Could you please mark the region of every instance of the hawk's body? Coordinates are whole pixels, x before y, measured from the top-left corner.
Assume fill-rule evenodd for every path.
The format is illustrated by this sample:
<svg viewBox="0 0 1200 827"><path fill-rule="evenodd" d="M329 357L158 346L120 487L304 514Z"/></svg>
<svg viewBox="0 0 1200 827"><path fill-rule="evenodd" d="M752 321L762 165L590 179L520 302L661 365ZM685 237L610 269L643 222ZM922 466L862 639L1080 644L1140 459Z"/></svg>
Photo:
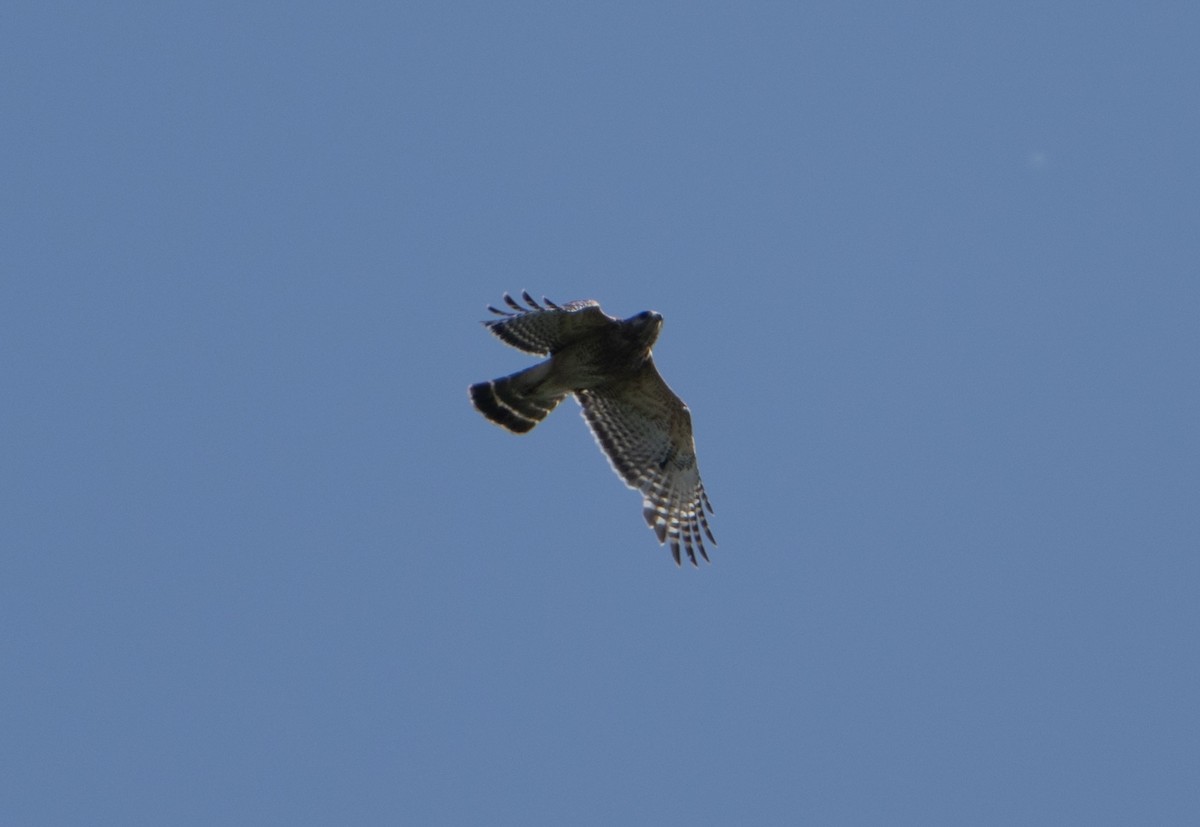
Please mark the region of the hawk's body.
<svg viewBox="0 0 1200 827"><path fill-rule="evenodd" d="M508 344L528 352L551 356L548 360L510 376L472 386L469 393L478 410L493 421L518 434L532 430L568 393L574 394L593 433L619 475L644 495L644 516L662 543L669 541L677 564L682 547L694 565L697 551L708 560L700 530L715 545L704 510L712 511L698 473L689 410L664 382L654 366L650 350L662 327L662 316L649 310L622 321L605 315L595 301L579 301L560 306L546 300L544 308L525 293L526 309L505 294L505 301L515 312L488 308L503 318L486 323L490 330Z"/></svg>

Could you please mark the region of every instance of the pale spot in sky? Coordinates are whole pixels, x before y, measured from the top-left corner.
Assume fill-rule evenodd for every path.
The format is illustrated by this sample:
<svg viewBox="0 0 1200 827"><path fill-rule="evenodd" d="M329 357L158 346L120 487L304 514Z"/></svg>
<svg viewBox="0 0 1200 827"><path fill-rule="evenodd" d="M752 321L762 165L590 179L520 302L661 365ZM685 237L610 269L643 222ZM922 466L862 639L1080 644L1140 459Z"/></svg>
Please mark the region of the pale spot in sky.
<svg viewBox="0 0 1200 827"><path fill-rule="evenodd" d="M1042 169L1048 166L1049 162L1049 157L1044 151L1038 150L1030 153L1027 158L1027 164L1030 168L1037 169Z"/></svg>

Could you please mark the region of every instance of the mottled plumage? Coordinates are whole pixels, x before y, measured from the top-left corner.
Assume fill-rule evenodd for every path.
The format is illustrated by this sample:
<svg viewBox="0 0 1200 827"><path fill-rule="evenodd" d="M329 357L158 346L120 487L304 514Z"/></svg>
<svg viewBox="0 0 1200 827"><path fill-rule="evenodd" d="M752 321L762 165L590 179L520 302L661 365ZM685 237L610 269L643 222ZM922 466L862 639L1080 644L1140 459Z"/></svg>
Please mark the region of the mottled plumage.
<svg viewBox="0 0 1200 827"><path fill-rule="evenodd" d="M516 374L471 386L470 395L475 407L489 419L516 433L529 432L568 394L574 394L595 437L620 478L643 494L643 515L661 543L669 543L677 565L681 560L681 549L696 566L696 551L707 561L703 537L716 545L704 511L713 512L701 481L696 460L689 409L664 382L653 363L651 349L662 327L662 316L649 310L622 321L604 314L596 301L577 301L559 306L543 298L543 307L525 292L526 308L505 293L504 301L511 310L487 308L502 318L484 323L497 337L516 348L551 358Z"/></svg>

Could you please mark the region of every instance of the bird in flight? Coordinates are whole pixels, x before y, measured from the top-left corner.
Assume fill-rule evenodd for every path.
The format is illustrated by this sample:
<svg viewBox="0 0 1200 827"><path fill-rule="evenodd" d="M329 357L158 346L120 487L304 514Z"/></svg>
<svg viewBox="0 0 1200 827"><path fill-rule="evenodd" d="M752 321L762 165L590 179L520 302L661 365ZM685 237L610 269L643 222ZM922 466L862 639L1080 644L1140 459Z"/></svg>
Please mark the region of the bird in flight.
<svg viewBox="0 0 1200 827"><path fill-rule="evenodd" d="M677 566L681 563L681 549L695 567L698 554L708 561L703 536L716 545L704 511L713 512L698 471L689 409L664 381L652 361L651 348L662 329L662 315L648 310L623 320L607 316L594 299L557 305L545 298L540 305L525 291L525 307L505 293L506 310L488 307L498 318L483 323L502 341L523 351L550 357L537 365L505 377L472 385L468 391L475 407L488 419L517 434L529 432L568 395L573 393L592 432L616 473L630 486L643 494L643 516L661 544L668 543Z"/></svg>

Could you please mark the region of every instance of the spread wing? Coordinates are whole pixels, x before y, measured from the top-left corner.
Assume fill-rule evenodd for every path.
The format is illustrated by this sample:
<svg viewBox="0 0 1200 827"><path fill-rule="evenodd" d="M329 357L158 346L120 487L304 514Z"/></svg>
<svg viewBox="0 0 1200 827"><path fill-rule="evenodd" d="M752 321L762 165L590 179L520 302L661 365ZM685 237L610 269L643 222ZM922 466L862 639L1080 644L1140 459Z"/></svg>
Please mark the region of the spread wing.
<svg viewBox="0 0 1200 827"><path fill-rule="evenodd" d="M585 390L577 394L585 418L616 472L629 485L644 494L643 515L661 543L669 542L676 564L680 562L681 547L693 564L697 564L696 551L708 561L701 531L716 546L704 511L713 512L701 481L696 458L689 409L671 390L648 358L644 366L633 378L603 391Z"/></svg>
<svg viewBox="0 0 1200 827"><path fill-rule="evenodd" d="M576 301L559 306L543 297L544 307L538 303L525 291L523 297L529 307L523 307L508 294L504 294L504 301L514 312L488 307L490 311L505 318L483 322L492 332L505 343L527 352L545 355L553 353L581 336L597 329L616 324L616 320L601 311L598 303L592 300Z"/></svg>

